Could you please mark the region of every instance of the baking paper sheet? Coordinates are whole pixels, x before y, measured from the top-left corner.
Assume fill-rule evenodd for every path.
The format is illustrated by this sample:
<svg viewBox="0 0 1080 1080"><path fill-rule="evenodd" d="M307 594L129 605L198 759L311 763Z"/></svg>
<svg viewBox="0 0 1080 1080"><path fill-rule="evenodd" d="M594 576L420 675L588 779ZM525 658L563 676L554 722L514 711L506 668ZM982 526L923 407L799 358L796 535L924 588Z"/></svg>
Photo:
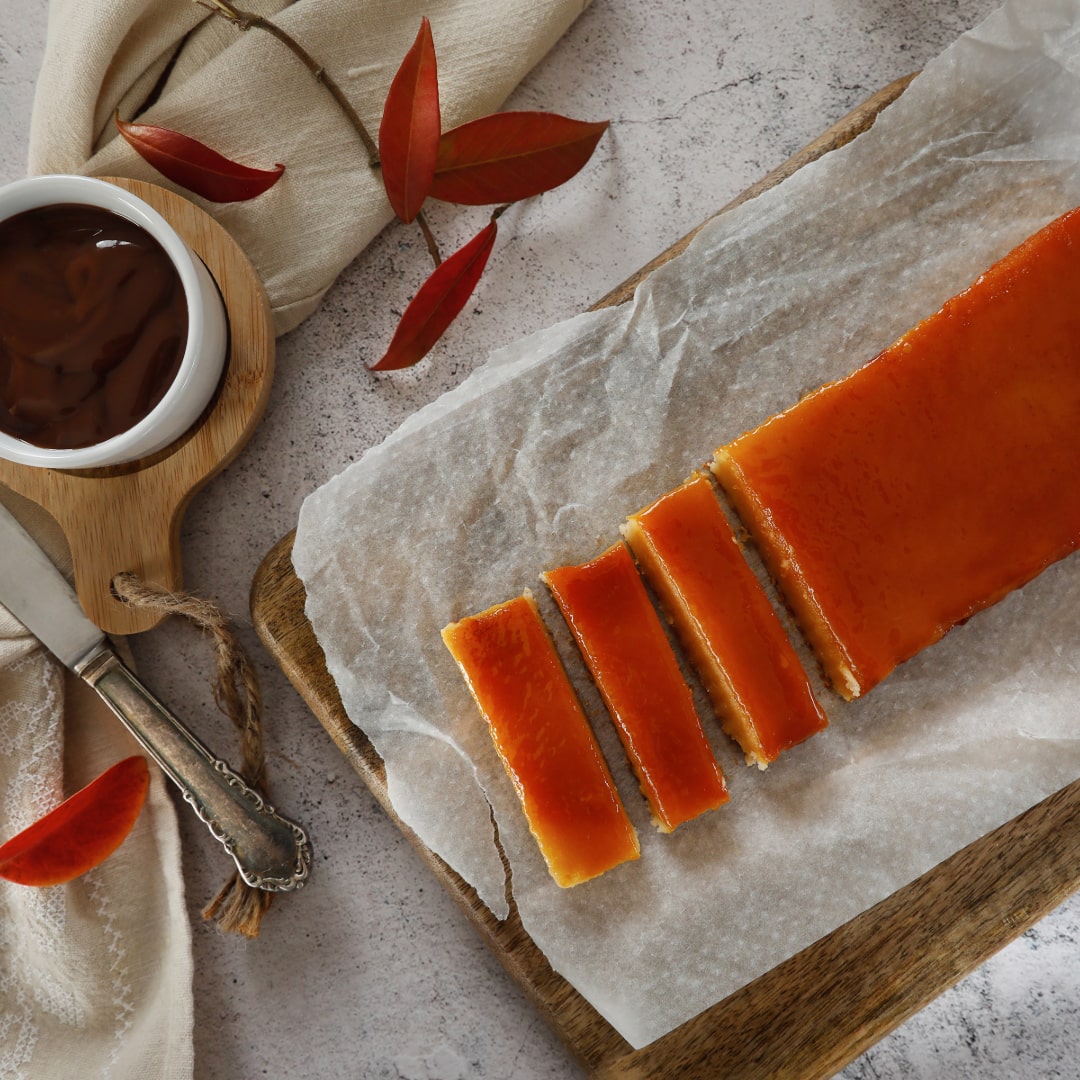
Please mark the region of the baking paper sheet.
<svg viewBox="0 0 1080 1080"><path fill-rule="evenodd" d="M1080 563L1072 556L906 664L865 698L849 705L819 686L831 727L762 772L748 768L698 700L733 794L730 805L664 836L656 834L607 718L538 575L544 568L588 559L616 540L622 519L676 484L727 440L868 359L1047 221L1080 202L1080 3L1010 3L948 50L856 141L704 228L686 253L651 275L630 304L576 318L512 345L305 501L292 557L308 592L308 611L347 710L385 760L390 794L399 815L503 916L507 888L494 840L489 802L513 872L510 885L525 927L552 963L635 1048L648 1043L856 915L957 850L1079 776ZM475 708L438 633L446 623L519 593L533 588L592 718L642 842L642 859L566 892L551 882Z"/></svg>

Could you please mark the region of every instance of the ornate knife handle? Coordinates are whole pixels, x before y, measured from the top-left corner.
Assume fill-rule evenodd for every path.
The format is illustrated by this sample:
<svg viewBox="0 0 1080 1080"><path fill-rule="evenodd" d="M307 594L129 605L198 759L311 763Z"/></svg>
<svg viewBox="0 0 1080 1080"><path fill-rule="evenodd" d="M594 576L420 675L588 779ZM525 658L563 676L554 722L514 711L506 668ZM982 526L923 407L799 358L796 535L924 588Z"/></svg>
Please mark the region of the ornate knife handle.
<svg viewBox="0 0 1080 1080"><path fill-rule="evenodd" d="M138 741L179 788L187 802L232 857L245 883L267 891L289 891L303 886L310 869L310 844L304 829L280 815L224 762L218 759L147 690L105 642L74 666L75 672L97 692Z"/></svg>

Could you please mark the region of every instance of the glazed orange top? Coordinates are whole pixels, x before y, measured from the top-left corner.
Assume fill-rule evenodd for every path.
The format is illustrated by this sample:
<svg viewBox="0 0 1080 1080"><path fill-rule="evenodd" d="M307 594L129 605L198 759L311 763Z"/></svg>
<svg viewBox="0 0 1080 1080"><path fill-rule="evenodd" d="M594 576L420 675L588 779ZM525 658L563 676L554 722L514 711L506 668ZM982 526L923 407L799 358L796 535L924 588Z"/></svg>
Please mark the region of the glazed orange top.
<svg viewBox="0 0 1080 1080"><path fill-rule="evenodd" d="M839 665L850 673L849 696L863 692L958 622L996 601L1078 546L1080 529L1080 209L1063 215L1008 254L973 284L851 376L819 390L718 452L716 468L791 599L833 639Z"/></svg>
<svg viewBox="0 0 1080 1080"><path fill-rule="evenodd" d="M560 567L543 575L572 631L617 728L658 828L665 832L729 800L728 792L694 707L692 694L627 548L621 542L585 565Z"/></svg>
<svg viewBox="0 0 1080 1080"><path fill-rule="evenodd" d="M629 519L627 535L673 615L716 702L726 730L737 739L749 759L763 766L828 724L791 643L763 589L745 559L707 476L697 474Z"/></svg>
<svg viewBox="0 0 1080 1080"><path fill-rule="evenodd" d="M516 790L530 826L555 881L562 887L578 884L640 854L638 842L592 732L531 596L527 594L447 626L441 633L490 728L496 749Z"/></svg>

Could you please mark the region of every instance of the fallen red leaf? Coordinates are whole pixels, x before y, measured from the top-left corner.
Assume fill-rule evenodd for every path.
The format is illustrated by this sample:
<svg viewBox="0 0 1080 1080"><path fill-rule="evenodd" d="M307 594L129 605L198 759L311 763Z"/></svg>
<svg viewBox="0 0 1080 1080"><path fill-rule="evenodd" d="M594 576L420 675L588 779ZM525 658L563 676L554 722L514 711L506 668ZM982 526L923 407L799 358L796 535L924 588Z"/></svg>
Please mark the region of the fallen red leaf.
<svg viewBox="0 0 1080 1080"><path fill-rule="evenodd" d="M416 39L404 58L389 88L379 132L379 153L384 186L393 209L401 220L409 223L415 218L427 196L434 173L440 134L440 117L436 59L429 20L424 16Z"/></svg>
<svg viewBox="0 0 1080 1080"><path fill-rule="evenodd" d="M264 192L274 185L284 172L285 166L278 164L269 170L252 168L232 161L193 138L164 127L123 121L116 117L115 123L122 136L145 160L171 181L210 201L219 203L248 200Z"/></svg>
<svg viewBox="0 0 1080 1080"><path fill-rule="evenodd" d="M149 782L149 772L145 758L136 755L120 761L36 822L0 846L0 877L20 884L42 886L67 882L96 866L116 850L131 830L144 804Z"/></svg>
<svg viewBox="0 0 1080 1080"><path fill-rule="evenodd" d="M586 164L609 122L584 122L545 112L507 112L484 116L442 134L430 195L439 200L469 205L508 203L534 196L566 182Z"/></svg>
<svg viewBox="0 0 1080 1080"><path fill-rule="evenodd" d="M495 241L497 226L493 219L481 232L437 267L420 289L405 311L385 355L370 370L393 370L412 366L425 356L468 301L483 271Z"/></svg>

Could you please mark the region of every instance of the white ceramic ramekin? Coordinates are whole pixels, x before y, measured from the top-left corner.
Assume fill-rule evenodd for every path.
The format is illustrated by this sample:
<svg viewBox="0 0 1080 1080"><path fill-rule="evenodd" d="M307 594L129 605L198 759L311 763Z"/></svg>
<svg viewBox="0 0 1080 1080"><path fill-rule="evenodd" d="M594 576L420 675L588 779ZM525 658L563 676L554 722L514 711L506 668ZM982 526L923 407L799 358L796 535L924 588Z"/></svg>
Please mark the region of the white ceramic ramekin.
<svg viewBox="0 0 1080 1080"><path fill-rule="evenodd" d="M158 405L143 419L124 432L99 443L75 449L46 449L0 432L0 457L26 465L59 469L80 469L128 463L167 447L189 429L211 400L222 375L227 345L227 319L221 296L208 270L157 210L119 186L93 178L75 175L45 175L17 181L0 188L0 221L27 210L58 204L83 204L110 210L145 229L162 246L176 268L185 293L188 316L187 342L177 374Z"/></svg>

